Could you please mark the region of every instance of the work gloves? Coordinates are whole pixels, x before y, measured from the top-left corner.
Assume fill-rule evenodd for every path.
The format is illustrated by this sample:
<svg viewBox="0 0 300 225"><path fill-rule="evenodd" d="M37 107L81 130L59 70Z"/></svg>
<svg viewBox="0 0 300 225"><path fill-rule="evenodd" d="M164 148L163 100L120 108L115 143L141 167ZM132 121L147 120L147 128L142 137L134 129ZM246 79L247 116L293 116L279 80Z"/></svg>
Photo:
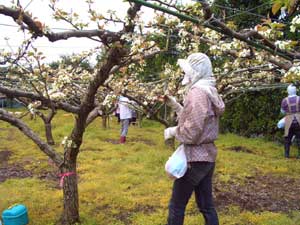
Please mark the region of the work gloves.
<svg viewBox="0 0 300 225"><path fill-rule="evenodd" d="M177 114L181 111L182 107L181 104L180 104L176 101L175 97L171 96L165 95L165 100L166 104L174 110Z"/></svg>
<svg viewBox="0 0 300 225"><path fill-rule="evenodd" d="M165 140L171 139L171 138L175 136L176 132L176 130L177 126L173 126L175 127L170 127L164 130L164 136Z"/></svg>

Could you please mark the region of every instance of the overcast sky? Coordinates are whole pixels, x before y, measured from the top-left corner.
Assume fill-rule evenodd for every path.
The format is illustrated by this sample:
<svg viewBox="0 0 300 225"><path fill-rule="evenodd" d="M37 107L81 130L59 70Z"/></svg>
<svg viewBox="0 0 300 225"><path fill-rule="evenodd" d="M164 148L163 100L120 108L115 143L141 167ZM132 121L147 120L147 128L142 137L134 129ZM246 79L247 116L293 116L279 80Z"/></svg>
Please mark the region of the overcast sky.
<svg viewBox="0 0 300 225"><path fill-rule="evenodd" d="M73 38L66 40L57 41L53 43L49 42L46 38L40 38L33 44L46 54L48 61L52 61L56 59L61 55L76 53L89 49L97 45L97 43L88 39L78 38ZM46 24L56 32L62 31L54 28L72 28L65 22L58 22L53 19L51 15L52 11L48 5L48 0L20 0L23 7L26 7L26 11L32 12L33 16L38 18L41 22ZM24 34L15 27L16 23L11 18L1 15L0 16L0 49L8 49L6 38L9 38L8 42L13 49L16 49L24 39ZM123 0L96 0L95 10L100 13L105 13L109 10L113 10L117 12L117 15L125 16L129 5L127 2L123 2ZM59 0L59 5L63 7L66 11L70 11L71 9L79 14L82 19L87 19L87 5L84 0ZM148 19L152 17L153 10L143 7L144 17ZM0 5L10 6L11 0L0 0ZM116 29L118 28L113 26L109 29Z"/></svg>

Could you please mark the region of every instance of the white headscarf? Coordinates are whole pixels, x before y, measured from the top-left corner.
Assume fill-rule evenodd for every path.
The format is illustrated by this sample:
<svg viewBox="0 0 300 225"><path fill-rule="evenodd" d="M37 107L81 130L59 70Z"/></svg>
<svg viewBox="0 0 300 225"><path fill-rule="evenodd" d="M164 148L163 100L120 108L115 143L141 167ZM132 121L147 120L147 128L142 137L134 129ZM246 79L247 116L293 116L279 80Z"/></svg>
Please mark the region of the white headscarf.
<svg viewBox="0 0 300 225"><path fill-rule="evenodd" d="M213 89L215 89L216 82L212 71L212 66L211 62L209 58L206 54L202 53L193 53L186 58L188 59L180 59L179 58L178 63L181 68L185 73L184 80L183 78L182 84L187 86L187 90L188 90L192 87L196 86L204 89L210 93L208 94L213 94L212 88Z"/></svg>
<svg viewBox="0 0 300 225"><path fill-rule="evenodd" d="M296 94L296 87L292 84L290 84L287 89L288 95L289 97L297 95Z"/></svg>

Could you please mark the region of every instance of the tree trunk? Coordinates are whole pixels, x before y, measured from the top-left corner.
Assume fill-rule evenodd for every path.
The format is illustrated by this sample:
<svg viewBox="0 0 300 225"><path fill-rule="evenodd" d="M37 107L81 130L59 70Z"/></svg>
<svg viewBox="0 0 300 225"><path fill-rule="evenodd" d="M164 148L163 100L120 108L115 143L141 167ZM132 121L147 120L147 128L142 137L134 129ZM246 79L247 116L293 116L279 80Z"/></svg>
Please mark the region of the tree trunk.
<svg viewBox="0 0 300 225"><path fill-rule="evenodd" d="M137 114L138 120L138 124L139 128L142 128L142 123L143 117L142 113L138 112Z"/></svg>
<svg viewBox="0 0 300 225"><path fill-rule="evenodd" d="M50 145L54 145L55 143L52 133L52 127L51 123L56 113L56 112L55 108L52 108L48 114L49 115L44 115L42 112L38 111L35 113L43 120L45 128L45 134L47 142Z"/></svg>
<svg viewBox="0 0 300 225"><path fill-rule="evenodd" d="M107 119L108 117L107 116L103 114L102 117L102 126L105 130L107 127Z"/></svg>
<svg viewBox="0 0 300 225"><path fill-rule="evenodd" d="M52 133L52 127L51 122L49 123L45 123L45 128L47 143L50 145L54 145L55 143Z"/></svg>
<svg viewBox="0 0 300 225"><path fill-rule="evenodd" d="M108 115L107 118L107 123L106 121L107 127L109 130L110 128L110 118L111 120L110 115Z"/></svg>
<svg viewBox="0 0 300 225"><path fill-rule="evenodd" d="M72 164L74 165L67 166L65 165L62 173L66 175L63 178L63 200L64 206L63 213L61 219L61 223L64 225L73 225L80 222L79 219L79 206L78 191L78 187L76 169L76 162Z"/></svg>

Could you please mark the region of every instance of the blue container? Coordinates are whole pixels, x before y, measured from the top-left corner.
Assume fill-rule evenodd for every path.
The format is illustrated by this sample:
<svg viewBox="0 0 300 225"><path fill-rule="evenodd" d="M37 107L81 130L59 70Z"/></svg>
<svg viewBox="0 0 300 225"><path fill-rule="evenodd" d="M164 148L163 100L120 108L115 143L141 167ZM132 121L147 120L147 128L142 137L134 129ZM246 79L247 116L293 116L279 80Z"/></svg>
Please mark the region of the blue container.
<svg viewBox="0 0 300 225"><path fill-rule="evenodd" d="M28 214L27 209L24 205L18 204L17 204L3 211L2 214L3 224L6 225L24 225L28 224Z"/></svg>

